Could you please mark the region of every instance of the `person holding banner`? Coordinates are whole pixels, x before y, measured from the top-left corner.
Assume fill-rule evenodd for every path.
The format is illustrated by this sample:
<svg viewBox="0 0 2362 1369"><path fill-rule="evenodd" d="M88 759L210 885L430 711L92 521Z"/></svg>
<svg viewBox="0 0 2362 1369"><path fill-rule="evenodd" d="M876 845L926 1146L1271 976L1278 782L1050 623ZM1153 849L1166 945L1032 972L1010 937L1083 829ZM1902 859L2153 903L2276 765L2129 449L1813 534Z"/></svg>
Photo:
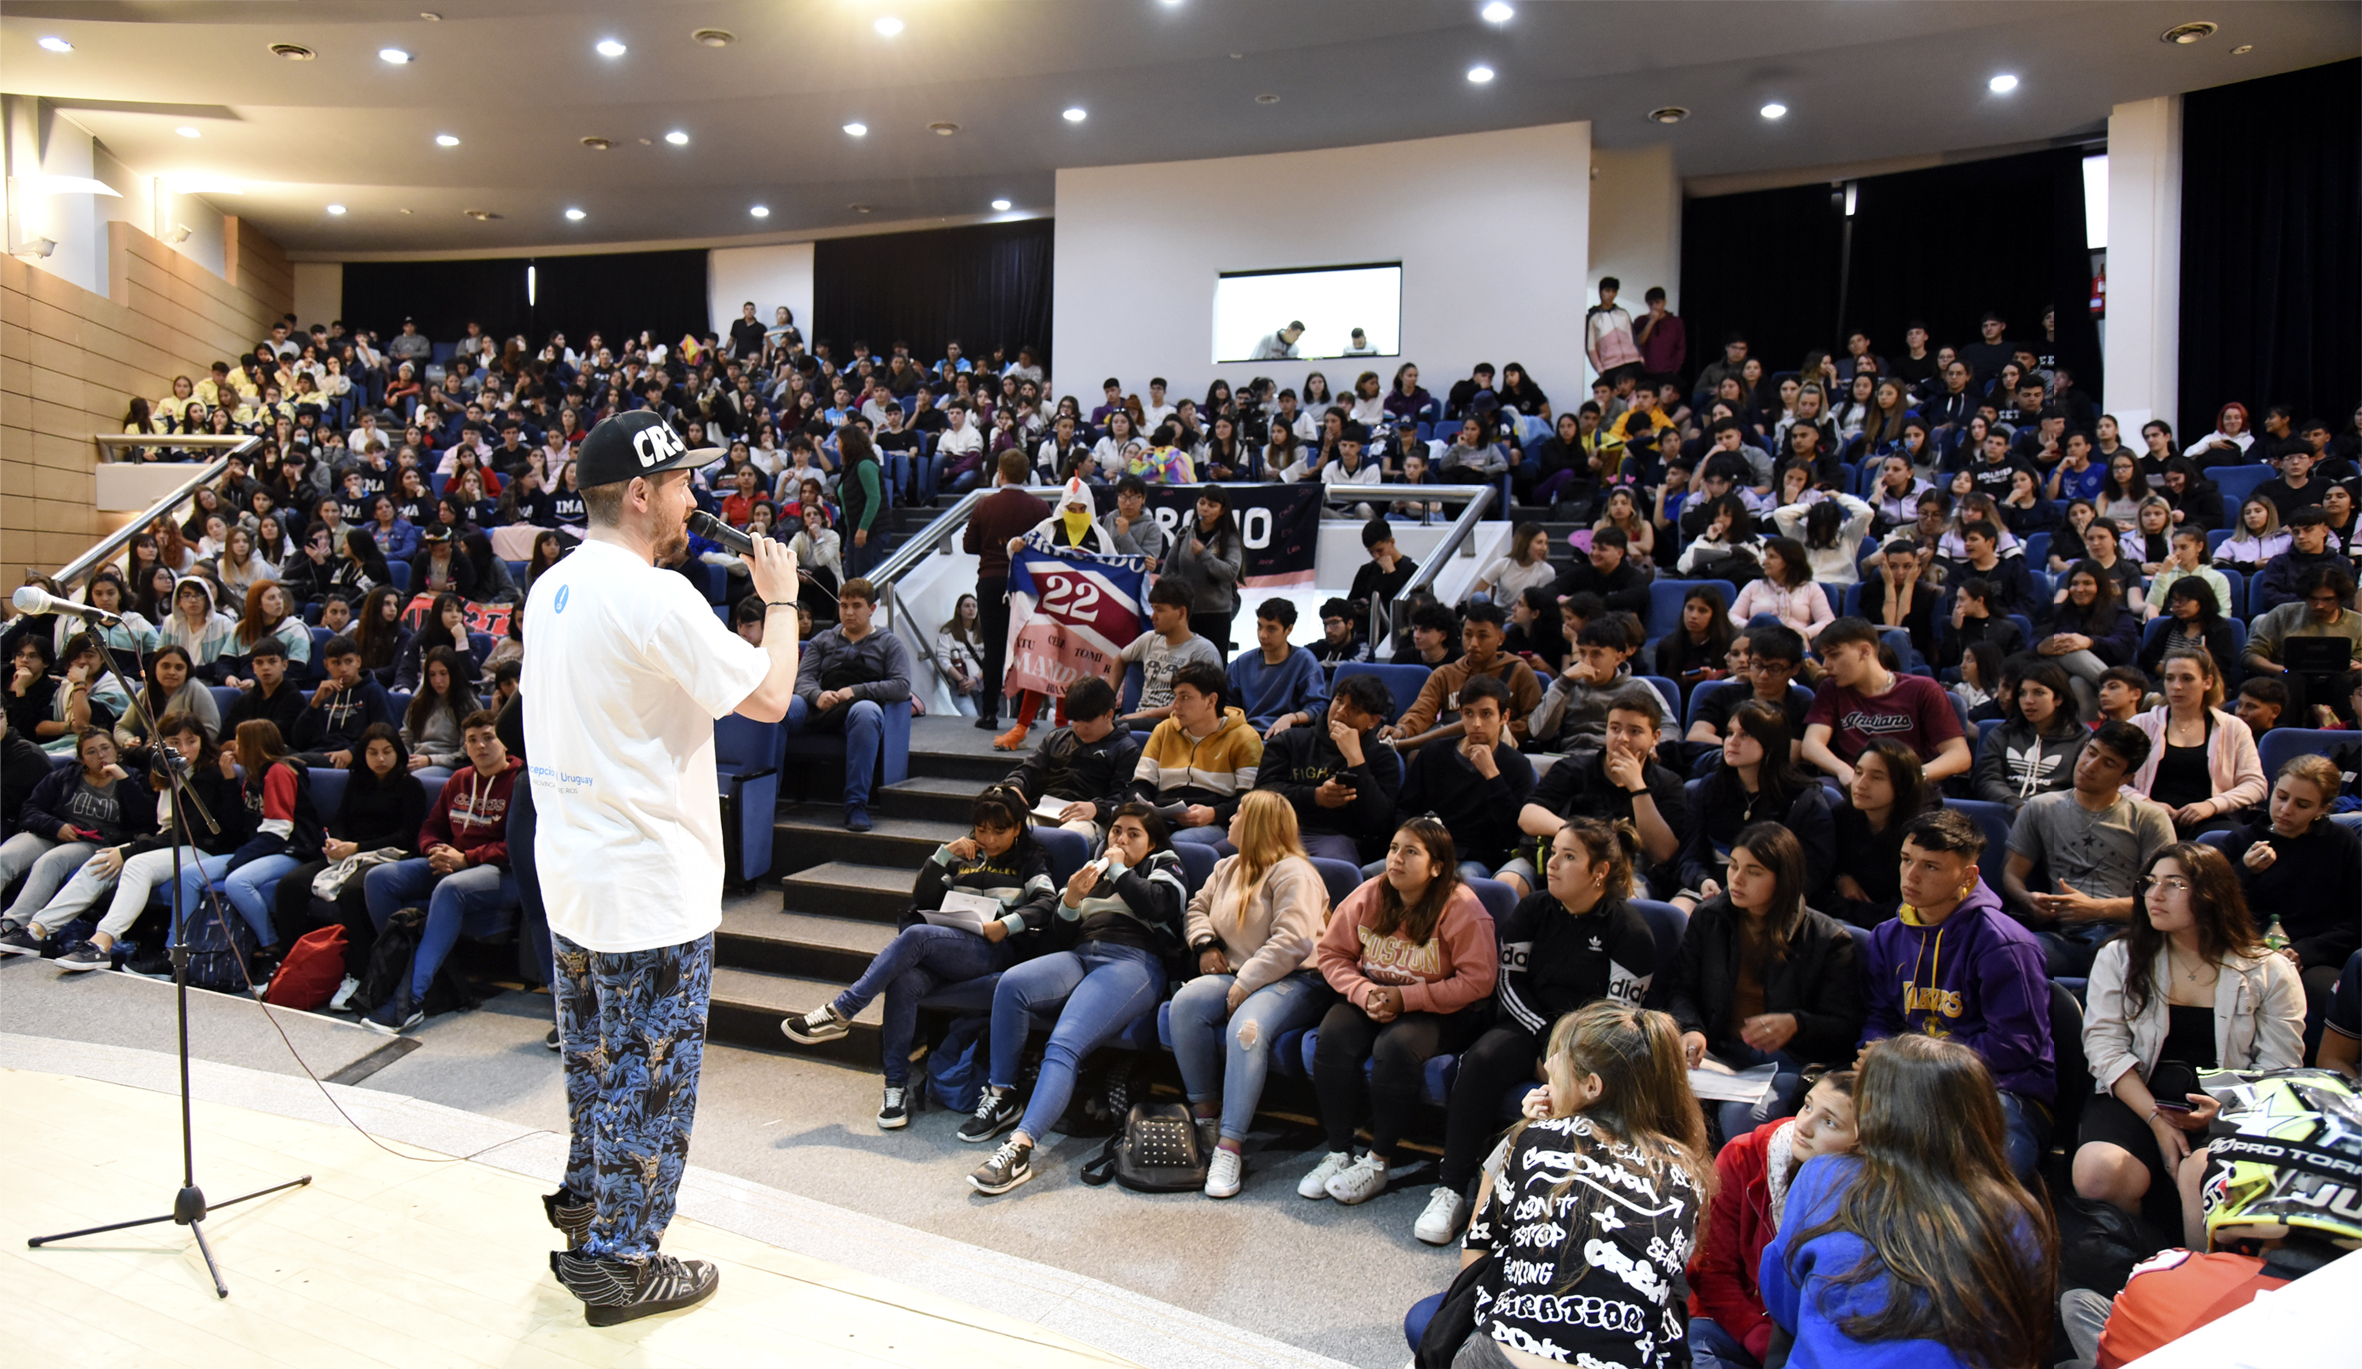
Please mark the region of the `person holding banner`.
<svg viewBox="0 0 2362 1369"><path fill-rule="evenodd" d="M1069 478L1055 513L1009 544L1008 553L1013 562L1027 548L1054 556L1070 551L1094 558L1139 558L1138 546L1097 520L1095 495L1079 475ZM1047 689L1024 687L1014 691L1022 694L1013 727L993 740L995 750L1012 751L1022 749ZM1072 603L1078 615L1105 601L1087 591L1097 585L1086 576L1084 587L1070 594L1057 593L1062 578L1045 587L1048 592L1034 598L1035 612L1055 618L1060 612L1053 604ZM1130 596L1132 628L1137 625L1139 595L1136 583L1144 578L1144 568L1134 562L1125 577L1135 582ZM1029 624L1013 615L1010 658L1018 656L1013 644L1023 639ZM1110 641L1090 644L1102 649L1097 661L1101 671L1116 649ZM1076 644L1069 638L1058 645L1069 652ZM1057 691L1062 694L1066 681L1061 681ZM1119 640L1130 641L1129 630ZM1069 629L1081 625L1068 621Z"/></svg>

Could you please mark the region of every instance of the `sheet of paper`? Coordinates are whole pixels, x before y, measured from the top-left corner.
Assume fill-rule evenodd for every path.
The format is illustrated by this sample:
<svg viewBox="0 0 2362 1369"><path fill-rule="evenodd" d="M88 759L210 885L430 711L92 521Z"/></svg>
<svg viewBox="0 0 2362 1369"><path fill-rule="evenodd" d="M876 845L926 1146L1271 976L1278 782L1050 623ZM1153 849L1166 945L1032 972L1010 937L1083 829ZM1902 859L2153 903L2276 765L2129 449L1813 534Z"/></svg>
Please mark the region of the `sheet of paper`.
<svg viewBox="0 0 2362 1369"><path fill-rule="evenodd" d="M982 927L988 922L998 920L1002 914L1000 904L992 898L960 890L946 891L941 908L923 913L924 918L932 925L957 928L981 934Z"/></svg>
<svg viewBox="0 0 2362 1369"><path fill-rule="evenodd" d="M1063 813L1070 801L1044 796L1031 811L1033 816L1055 826L1063 822Z"/></svg>
<svg viewBox="0 0 2362 1369"><path fill-rule="evenodd" d="M1773 1086L1777 1072L1776 1064L1767 1064L1736 1072L1718 1060L1708 1057L1702 1066L1688 1071L1690 1083L1694 1093L1701 1101L1756 1103L1768 1096Z"/></svg>

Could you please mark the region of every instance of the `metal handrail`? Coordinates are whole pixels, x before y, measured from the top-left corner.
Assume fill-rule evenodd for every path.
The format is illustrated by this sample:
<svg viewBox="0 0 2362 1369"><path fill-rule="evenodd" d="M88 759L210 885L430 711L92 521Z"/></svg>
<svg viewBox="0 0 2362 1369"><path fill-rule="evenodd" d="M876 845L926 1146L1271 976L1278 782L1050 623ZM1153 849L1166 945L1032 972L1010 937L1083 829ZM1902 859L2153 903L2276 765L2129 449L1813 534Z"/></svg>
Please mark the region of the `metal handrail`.
<svg viewBox="0 0 2362 1369"><path fill-rule="evenodd" d="M169 513L222 473L231 457L244 457L260 446L263 440L259 435L220 434L176 435L170 444L156 443L152 434L95 434L94 441L103 447L172 445L227 448L222 455L201 466L184 482L55 573L54 577L68 592L78 587L84 579L109 562L156 518Z"/></svg>
<svg viewBox="0 0 2362 1369"><path fill-rule="evenodd" d="M1392 637L1391 609L1393 604L1406 602L1420 591L1429 589L1447 560L1465 544L1496 494L1494 486L1475 486L1433 487L1439 490L1472 491L1466 504L1424 564L1417 570L1398 595L1384 607L1387 613L1386 636ZM1382 606L1374 600L1371 606L1372 625L1371 644L1374 654L1378 636L1378 621Z"/></svg>

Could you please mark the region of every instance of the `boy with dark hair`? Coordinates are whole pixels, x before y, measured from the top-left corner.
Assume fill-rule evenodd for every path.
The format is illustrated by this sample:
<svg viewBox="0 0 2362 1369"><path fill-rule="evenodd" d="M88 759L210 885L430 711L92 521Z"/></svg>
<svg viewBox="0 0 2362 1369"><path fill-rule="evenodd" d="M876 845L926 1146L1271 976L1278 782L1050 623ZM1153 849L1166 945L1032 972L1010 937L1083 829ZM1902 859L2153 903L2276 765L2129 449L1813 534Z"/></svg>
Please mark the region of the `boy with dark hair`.
<svg viewBox="0 0 2362 1369"><path fill-rule="evenodd" d="M1596 752L1569 755L1551 767L1519 812L1519 828L1526 836L1538 838L1540 852L1546 853L1560 827L1573 818L1594 818L1608 823L1631 820L1638 833L1644 859L1637 873L1644 876L1673 858L1688 824L1683 778L1653 760L1665 718L1662 698L1652 686L1629 681L1608 693L1604 746ZM1501 865L1496 876L1523 897L1546 884L1532 850Z"/></svg>
<svg viewBox="0 0 2362 1369"><path fill-rule="evenodd" d="M2249 609L2257 617L2284 604L2304 599L2305 572L2322 566L2339 566L2343 558L2328 549L2328 513L2319 504L2297 507L2285 520L2292 539L2288 549L2268 561L2251 585Z"/></svg>
<svg viewBox="0 0 2362 1369"><path fill-rule="evenodd" d="M2135 667L2119 666L2103 672L2098 678L2096 686L2100 717L2094 728L2108 721L2129 722L2140 710L2149 688L2147 677Z"/></svg>
<svg viewBox="0 0 2362 1369"><path fill-rule="evenodd" d="M1463 655L1434 669L1414 703L1386 734L1414 747L1429 741L1459 736L1455 718L1466 682L1485 675L1502 681L1510 693L1506 706L1511 734L1521 739L1526 735L1525 717L1542 698L1542 687L1525 661L1503 652L1506 616L1499 604L1481 601L1470 604L1460 626Z"/></svg>
<svg viewBox="0 0 2362 1369"><path fill-rule="evenodd" d="M1747 644L1745 668L1731 667L1731 679L1742 687L1714 689L1699 706L1685 741L1719 746L1724 737L1730 715L1738 706L1751 698L1774 704L1786 713L1791 738L1801 742L1811 695L1793 685L1806 652L1801 634L1783 624L1768 624L1740 634Z"/></svg>
<svg viewBox="0 0 2362 1369"><path fill-rule="evenodd" d="M257 640L249 652L248 671L251 681L221 719L222 736L234 736L237 726L246 721L268 720L278 727L282 737L292 739L308 702L299 688L287 680L288 657L285 643L277 636L265 636Z"/></svg>
<svg viewBox="0 0 2362 1369"><path fill-rule="evenodd" d="M2279 725L2289 703L2289 690L2282 680L2265 677L2248 679L2241 685L2233 711L2257 738Z"/></svg>
<svg viewBox="0 0 2362 1369"><path fill-rule="evenodd" d="M1610 527L1594 531L1589 558L1574 561L1549 588L1559 598L1583 592L1597 595L1607 608L1646 613L1650 601L1649 578L1628 560L1629 540L1620 529Z"/></svg>
<svg viewBox="0 0 2362 1369"><path fill-rule="evenodd" d="M1375 517L1365 522L1361 538L1370 561L1358 569L1347 595L1358 620L1366 620L1373 603L1391 603L1418 570L1418 562L1400 552L1396 544L1393 525L1384 517Z"/></svg>
<svg viewBox="0 0 2362 1369"><path fill-rule="evenodd" d="M741 598L732 610L731 623L734 632L743 639L756 646L762 646L764 619L768 611L758 595L750 594Z"/></svg>
<svg viewBox="0 0 2362 1369"><path fill-rule="evenodd" d="M1327 676L1311 652L1288 641L1298 616L1294 603L1275 596L1257 607L1257 649L1241 653L1229 666L1230 696L1238 700L1250 724L1260 729L1266 741L1296 726L1317 723L1328 707Z"/></svg>
<svg viewBox="0 0 2362 1369"><path fill-rule="evenodd" d="M1575 652L1527 719L1529 742L1537 749L1571 753L1596 749L1605 742L1610 699L1630 677L1626 665L1629 649L1628 636L1612 614L1605 614L1585 624L1575 638Z"/></svg>
<svg viewBox="0 0 2362 1369"><path fill-rule="evenodd" d="M1142 667L1143 685L1135 709L1121 720L1126 723L1152 723L1166 718L1172 711L1174 681L1180 668L1193 664L1207 664L1220 671L1224 664L1215 644L1191 631L1190 614L1196 599L1190 587L1179 579L1158 579L1149 592L1151 628L1126 645L1111 664L1115 674L1111 682L1120 692L1124 667L1135 663Z"/></svg>
<svg viewBox="0 0 2362 1369"><path fill-rule="evenodd" d="M1393 710L1392 694L1375 674L1355 674L1339 679L1320 725L1290 728L1267 741L1255 786L1280 793L1296 811L1302 843L1309 855L1338 859L1358 865L1376 856L1391 832L1391 822L1404 777L1402 760L1394 748L1380 744L1379 731Z"/></svg>
<svg viewBox="0 0 2362 1369"><path fill-rule="evenodd" d="M2038 929L2052 977L2086 975L2101 943L2120 932L2135 911L2138 877L2154 855L2175 840L2174 827L2165 809L2122 793L2123 784L2147 761L2152 748L2149 736L2132 722L2105 721L2077 755L2071 789L2035 795L2021 807L2012 826L2003 891L2011 907ZM2026 883L2036 866L2047 866L2052 893L2034 893Z"/></svg>
<svg viewBox="0 0 2362 1369"><path fill-rule="evenodd" d="M1982 879L1977 868L1986 840L1974 821L1952 808L1912 818L1902 831L1899 914L1870 931L1859 957L1862 999L1868 1011L1863 1042L1914 1032L1953 1040L1979 1053L2000 1089L2010 1162L2021 1179L2031 1175L2047 1140L2058 1085L2050 1026L2051 993L2041 948L2031 933L2003 912L2000 897Z"/></svg>
<svg viewBox="0 0 2362 1369"><path fill-rule="evenodd" d="M1320 607L1324 638L1312 649L1316 661L1325 666L1369 661L1371 655L1368 643L1358 630L1362 619L1351 603L1342 598L1330 598Z"/></svg>
<svg viewBox="0 0 2362 1369"><path fill-rule="evenodd" d="M1460 688L1458 702L1462 730L1456 744L1423 746L1408 766L1396 807L1396 821L1430 813L1453 833L1463 877L1484 877L1510 857L1517 837L1517 817L1536 780L1525 754L1505 741L1509 687L1492 675L1477 675ZM1382 873L1383 861L1363 869L1368 876Z"/></svg>
<svg viewBox="0 0 2362 1369"><path fill-rule="evenodd" d="M1896 673L1881 662L1879 631L1863 618L1849 616L1837 619L1821 632L1818 643L1828 673L1806 714L1802 758L1851 788L1854 776L1852 763L1874 737L1889 737L1909 747L1922 761L1926 780L1937 781L1969 770L1972 758L1958 716L1943 688L1926 677Z"/></svg>
<svg viewBox="0 0 2362 1369"><path fill-rule="evenodd" d="M1244 793L1255 786L1264 746L1241 709L1227 705L1228 680L1218 665L1193 661L1173 673L1170 714L1157 724L1135 765L1131 797L1155 806L1173 830L1173 840L1213 845L1226 839L1228 822Z"/></svg>
<svg viewBox="0 0 2362 1369"><path fill-rule="evenodd" d="M1948 620L1939 631L1936 664L1942 667L1957 667L1970 648L1981 641L1990 641L2005 659L2027 650L2024 633L1997 603L1999 592L1991 580L1972 574L1956 587Z"/></svg>
<svg viewBox="0 0 2362 1369"><path fill-rule="evenodd" d="M358 645L348 636L335 636L321 647L321 657L326 676L296 720L289 744L304 764L349 769L360 749L360 734L373 723L396 723L386 691L361 666Z"/></svg>
<svg viewBox="0 0 2362 1369"><path fill-rule="evenodd" d="M1116 717L1118 701L1114 688L1104 679L1087 676L1069 688L1064 699L1067 724L1054 730L1003 783L1019 789L1038 810L1046 800L1062 805L1056 821L1067 830L1081 834L1096 848L1118 805L1125 801L1140 760L1140 745Z"/></svg>

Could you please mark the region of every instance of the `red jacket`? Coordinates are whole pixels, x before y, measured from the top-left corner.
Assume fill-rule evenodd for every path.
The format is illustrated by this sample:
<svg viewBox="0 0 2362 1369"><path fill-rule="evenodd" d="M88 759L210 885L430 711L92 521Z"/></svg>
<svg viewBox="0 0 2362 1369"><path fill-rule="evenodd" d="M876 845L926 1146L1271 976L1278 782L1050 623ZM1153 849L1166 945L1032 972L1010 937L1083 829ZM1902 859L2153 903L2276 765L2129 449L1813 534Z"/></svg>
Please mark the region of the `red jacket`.
<svg viewBox="0 0 2362 1369"><path fill-rule="evenodd" d="M471 764L450 775L420 830L418 850L427 851L438 845L450 845L467 856L469 867L489 864L505 868L508 864L506 836L509 799L522 769L522 761L512 755L503 771L487 780Z"/></svg>
<svg viewBox="0 0 2362 1369"><path fill-rule="evenodd" d="M1752 1132L1727 1143L1716 1159L1717 1185L1691 1271L1691 1315L1710 1318L1761 1362L1768 1351L1773 1325L1762 1300L1758 1274L1763 1251L1777 1232L1768 1194L1767 1151L1772 1137L1789 1119L1764 1123Z"/></svg>

